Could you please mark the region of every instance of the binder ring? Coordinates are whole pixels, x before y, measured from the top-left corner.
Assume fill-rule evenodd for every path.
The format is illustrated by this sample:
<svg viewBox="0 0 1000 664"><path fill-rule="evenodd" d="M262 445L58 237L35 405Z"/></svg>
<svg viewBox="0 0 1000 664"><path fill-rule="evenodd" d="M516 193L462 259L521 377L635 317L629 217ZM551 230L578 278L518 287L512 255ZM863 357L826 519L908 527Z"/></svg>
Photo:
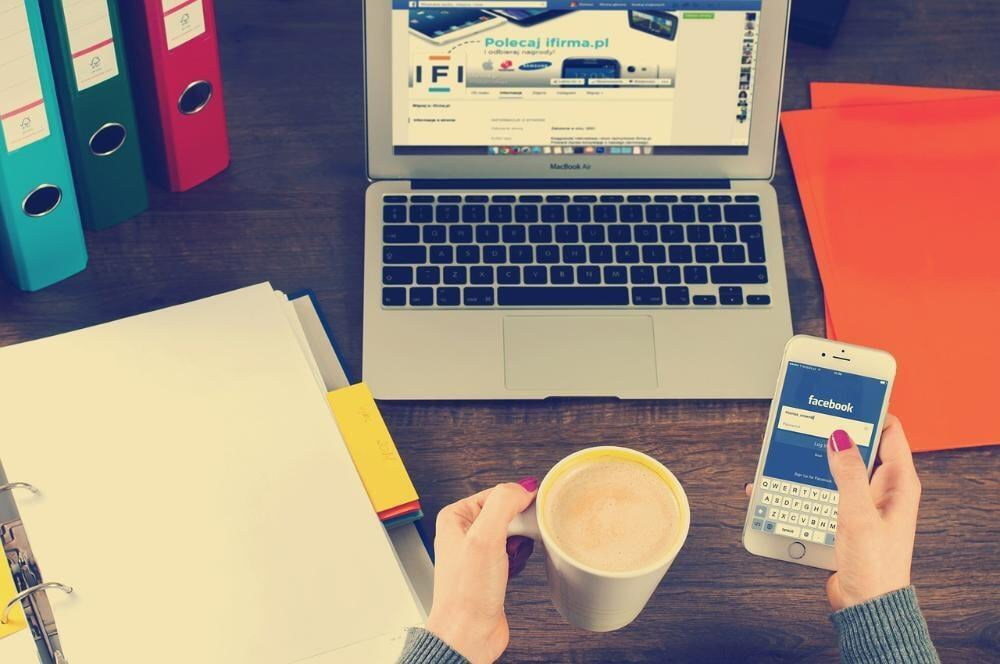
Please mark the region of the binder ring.
<svg viewBox="0 0 1000 664"><path fill-rule="evenodd" d="M12 482L14 483L0 484L0 493L13 490L14 489L26 489L36 494L40 493L40 490L28 483L22 482Z"/></svg>
<svg viewBox="0 0 1000 664"><path fill-rule="evenodd" d="M180 96L178 102L178 108L181 113L185 115L192 115L198 113L206 107L212 98L213 94L213 88L210 82L204 80L200 80L191 83L185 89Z"/></svg>
<svg viewBox="0 0 1000 664"><path fill-rule="evenodd" d="M100 157L110 156L119 150L125 143L127 136L127 130L121 123L107 123L100 127L91 137L88 144L93 154Z"/></svg>
<svg viewBox="0 0 1000 664"><path fill-rule="evenodd" d="M30 192L25 198L22 203L22 210L28 217L39 218L47 215L57 208L62 199L62 191L58 186L51 184L42 184Z"/></svg>
<svg viewBox="0 0 1000 664"><path fill-rule="evenodd" d="M0 624L7 624L9 620L9 614L13 607L24 599L40 591L48 589L57 589L69 594L73 593L73 588L64 584L52 582L48 582L33 586L21 592L11 599L6 605L0 617Z"/></svg>

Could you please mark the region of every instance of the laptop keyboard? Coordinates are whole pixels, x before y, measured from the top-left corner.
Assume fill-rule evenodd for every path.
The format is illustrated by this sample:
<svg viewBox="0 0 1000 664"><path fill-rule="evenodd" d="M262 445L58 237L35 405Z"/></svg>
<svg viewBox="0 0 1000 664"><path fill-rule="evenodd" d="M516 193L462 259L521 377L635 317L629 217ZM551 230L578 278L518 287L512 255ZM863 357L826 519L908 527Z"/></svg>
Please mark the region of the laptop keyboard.
<svg viewBox="0 0 1000 664"><path fill-rule="evenodd" d="M771 305L760 204L757 195L657 194L613 195L586 194L464 195L407 194L382 197L382 305L387 308L580 307L643 308L765 307Z"/></svg>

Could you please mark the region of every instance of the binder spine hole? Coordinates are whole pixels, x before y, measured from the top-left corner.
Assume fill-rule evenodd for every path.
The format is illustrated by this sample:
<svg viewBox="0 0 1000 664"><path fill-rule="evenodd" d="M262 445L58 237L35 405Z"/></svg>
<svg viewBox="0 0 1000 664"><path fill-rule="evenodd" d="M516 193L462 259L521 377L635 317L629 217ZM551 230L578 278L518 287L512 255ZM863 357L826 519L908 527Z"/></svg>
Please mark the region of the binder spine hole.
<svg viewBox="0 0 1000 664"><path fill-rule="evenodd" d="M185 115L192 115L198 113L206 107L212 98L213 90L211 83L207 81L197 81L190 84L181 95L178 104L179 111Z"/></svg>
<svg viewBox="0 0 1000 664"><path fill-rule="evenodd" d="M89 142L89 146L93 154L100 157L112 155L120 149L124 144L127 137L127 131L125 127L118 123L108 123L103 126L94 133Z"/></svg>
<svg viewBox="0 0 1000 664"><path fill-rule="evenodd" d="M32 191L24 200L22 204L23 212L29 217L36 218L46 216L57 208L61 201L63 196L62 191L59 187L51 184L43 184Z"/></svg>

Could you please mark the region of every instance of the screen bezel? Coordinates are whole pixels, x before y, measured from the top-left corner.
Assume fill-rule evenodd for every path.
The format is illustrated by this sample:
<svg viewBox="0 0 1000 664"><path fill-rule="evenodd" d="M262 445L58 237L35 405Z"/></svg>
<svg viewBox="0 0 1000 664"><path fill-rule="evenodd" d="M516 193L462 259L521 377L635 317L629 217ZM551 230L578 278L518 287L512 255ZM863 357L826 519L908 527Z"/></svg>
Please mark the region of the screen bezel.
<svg viewBox="0 0 1000 664"><path fill-rule="evenodd" d="M829 570L835 570L834 547L815 543L805 543L805 555L799 559L793 559L788 552L789 545L796 541L787 537L753 530L750 526L753 516L753 510L760 493L760 482L768 453L789 363L793 362L887 381L886 391L875 428L879 433L875 439L868 465L869 476L876 460L896 370L895 359L888 352L804 335L796 335L788 342L783 355L775 392L771 405L744 526L743 539L745 548L754 554Z"/></svg>
<svg viewBox="0 0 1000 664"><path fill-rule="evenodd" d="M782 84L784 72L790 0L762 0L756 80L752 113L749 155L604 155L598 156L570 155L548 158L531 156L522 158L485 155L394 155L392 136L391 52L391 23L392 0L365 0L365 80L367 172L370 180L393 179L659 179L753 179L770 180L774 174Z"/></svg>

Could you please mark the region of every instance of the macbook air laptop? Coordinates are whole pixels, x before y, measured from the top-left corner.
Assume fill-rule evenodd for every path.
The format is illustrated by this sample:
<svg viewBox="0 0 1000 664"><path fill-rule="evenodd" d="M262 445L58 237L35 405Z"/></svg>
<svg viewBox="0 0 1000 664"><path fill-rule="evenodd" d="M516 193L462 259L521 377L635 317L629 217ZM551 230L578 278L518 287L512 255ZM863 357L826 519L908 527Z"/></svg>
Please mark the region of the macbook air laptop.
<svg viewBox="0 0 1000 664"><path fill-rule="evenodd" d="M489 2L454 0L365 0L365 24L368 191L366 201L363 376L381 399L517 399L562 396L613 396L623 398L769 398L772 394L783 346L792 333L778 206L772 185L788 20L789 0L588 1L540 0Z"/></svg>

